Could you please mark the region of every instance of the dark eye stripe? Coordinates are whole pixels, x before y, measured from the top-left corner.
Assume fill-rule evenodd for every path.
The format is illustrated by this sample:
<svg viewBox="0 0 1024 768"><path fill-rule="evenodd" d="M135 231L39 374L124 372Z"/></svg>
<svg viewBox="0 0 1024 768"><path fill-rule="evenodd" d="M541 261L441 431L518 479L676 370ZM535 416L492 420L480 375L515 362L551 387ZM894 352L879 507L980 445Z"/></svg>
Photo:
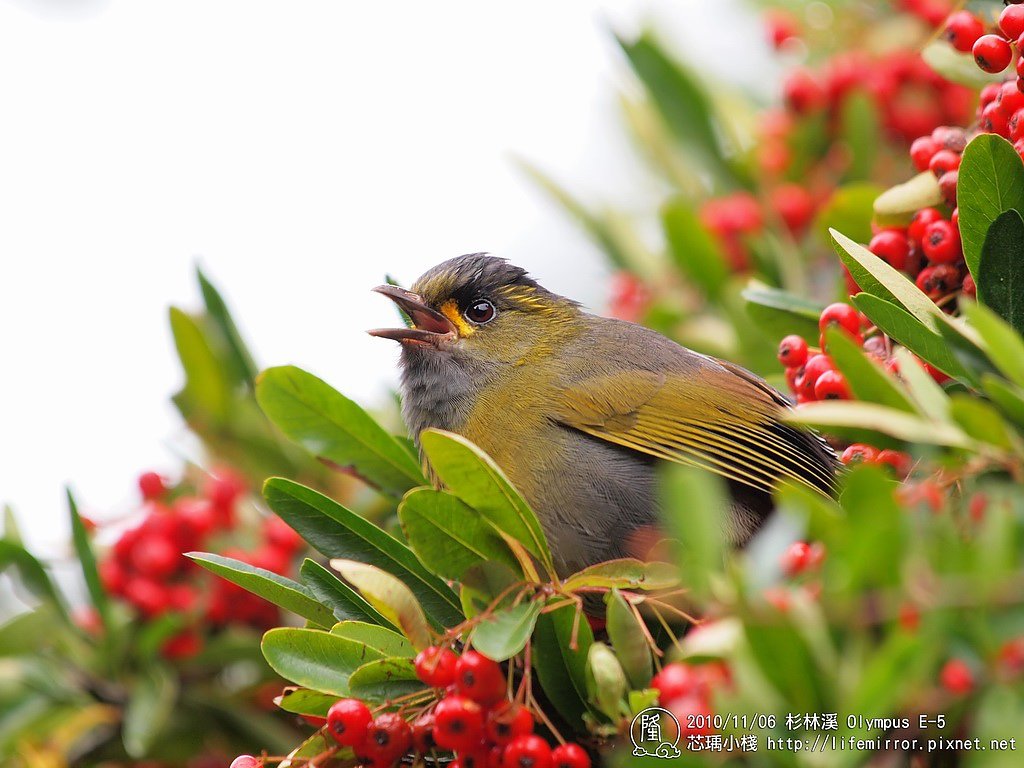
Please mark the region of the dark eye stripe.
<svg viewBox="0 0 1024 768"><path fill-rule="evenodd" d="M491 321L496 316L496 310L493 304L489 301L485 299L478 299L470 304L465 313L466 318L475 324L481 325Z"/></svg>

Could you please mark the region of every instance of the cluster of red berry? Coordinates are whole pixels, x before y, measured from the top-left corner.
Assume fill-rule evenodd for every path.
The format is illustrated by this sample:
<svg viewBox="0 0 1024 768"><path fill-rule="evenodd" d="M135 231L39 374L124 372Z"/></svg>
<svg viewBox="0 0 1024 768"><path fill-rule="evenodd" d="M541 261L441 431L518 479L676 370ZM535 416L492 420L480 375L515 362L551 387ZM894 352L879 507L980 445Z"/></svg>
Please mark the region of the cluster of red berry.
<svg viewBox="0 0 1024 768"><path fill-rule="evenodd" d="M534 717L528 708L509 699L507 679L499 664L471 649L459 655L448 648L432 646L420 652L415 659L416 674L423 683L438 690L439 696L414 713L381 710L376 716L364 701L356 699L342 699L332 705L327 714L325 730L338 744L352 748L361 764L375 768L387 768L394 765L411 752L423 755L451 752L456 756L447 764L453 768L590 768L591 760L586 750L576 743L568 742L552 748L544 738L534 733Z"/></svg>
<svg viewBox="0 0 1024 768"><path fill-rule="evenodd" d="M1020 54L1024 49L1024 0L1010 0L999 16L997 24L991 31L982 19L965 9L949 15L943 35L957 51L973 54L976 63L983 71L994 74L1004 72L1014 58L1014 46ZM1024 58L1018 57L1016 68L1016 88L1024 94Z"/></svg>
<svg viewBox="0 0 1024 768"><path fill-rule="evenodd" d="M210 549L213 536L237 529L236 506L245 489L243 480L227 469L209 476L199 497L169 489L160 475L149 471L139 477L139 486L144 502L144 519L122 533L99 564L100 577L107 591L133 606L146 620L171 612L191 617L192 623L166 642L161 650L167 658L187 658L201 651L204 637L197 624L201 617L214 624L241 623L264 629L276 625L280 617L276 606L223 579L210 580L182 553L198 549ZM295 532L275 516L263 519L260 546L252 552L226 548L223 554L283 575L291 571L292 561L304 542Z"/></svg>
<svg viewBox="0 0 1024 768"><path fill-rule="evenodd" d="M714 718L713 698L716 691L732 685L732 677L729 668L722 662L715 661L697 665L680 662L675 662L665 665L651 680L650 687L658 691L658 703L675 716L681 730L679 735L683 738L691 736L707 736L714 732L713 724ZM691 635L704 629L703 625L691 631Z"/></svg>

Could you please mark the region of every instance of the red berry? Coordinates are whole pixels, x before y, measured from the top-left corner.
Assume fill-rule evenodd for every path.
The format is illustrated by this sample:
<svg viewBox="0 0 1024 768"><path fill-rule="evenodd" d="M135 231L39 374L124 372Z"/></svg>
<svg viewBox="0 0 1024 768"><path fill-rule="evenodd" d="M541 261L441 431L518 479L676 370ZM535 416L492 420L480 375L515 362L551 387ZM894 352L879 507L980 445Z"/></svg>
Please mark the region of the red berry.
<svg viewBox="0 0 1024 768"><path fill-rule="evenodd" d="M418 718L412 725L413 739L413 745L415 750L421 754L427 754L436 748L437 745L434 737L435 723L435 715L432 713L426 713Z"/></svg>
<svg viewBox="0 0 1024 768"><path fill-rule="evenodd" d="M714 714L703 697L696 695L689 695L669 702L664 705L676 718L680 726L680 735L685 738L689 736L707 736L714 733L713 720Z"/></svg>
<svg viewBox="0 0 1024 768"><path fill-rule="evenodd" d="M948 264L957 261L962 255L959 233L952 225L951 221L941 220L928 224L922 244L925 255L929 261L935 264Z"/></svg>
<svg viewBox="0 0 1024 768"><path fill-rule="evenodd" d="M364 702L356 699L343 699L334 703L329 709L327 715L327 730L336 742L344 746L359 747L366 741L369 726L373 719L370 710Z"/></svg>
<svg viewBox="0 0 1024 768"><path fill-rule="evenodd" d="M925 208L917 211L914 215L908 228L908 237L913 242L920 245L925 235L925 231L928 225L943 218L942 214L936 208Z"/></svg>
<svg viewBox="0 0 1024 768"><path fill-rule="evenodd" d="M860 337L860 320L857 310L850 305L843 302L837 302L826 307L822 312L819 319L819 328L823 334L828 326L836 326L846 331L849 336Z"/></svg>
<svg viewBox="0 0 1024 768"><path fill-rule="evenodd" d="M105 590L109 593L115 595L121 595L127 584L127 575L122 565L116 559L105 559L99 565L99 576Z"/></svg>
<svg viewBox="0 0 1024 768"><path fill-rule="evenodd" d="M447 749L464 750L473 748L479 743L484 731L484 715L478 703L464 696L448 695L437 704L434 711L434 739L438 746Z"/></svg>
<svg viewBox="0 0 1024 768"><path fill-rule="evenodd" d="M536 735L531 734L519 737L511 742L505 749L503 764L504 768L551 768L552 763L551 756L551 748L544 739Z"/></svg>
<svg viewBox="0 0 1024 768"><path fill-rule="evenodd" d="M985 25L973 14L967 11L958 11L948 18L943 37L957 50L965 53L971 51L974 44L985 32Z"/></svg>
<svg viewBox="0 0 1024 768"><path fill-rule="evenodd" d="M962 284L962 293L966 296L973 298L976 298L977 291L975 282L973 276L969 273L965 275Z"/></svg>
<svg viewBox="0 0 1024 768"><path fill-rule="evenodd" d="M1010 117L1007 123L1009 138L1015 142L1024 139L1024 107L1015 111Z"/></svg>
<svg viewBox="0 0 1024 768"><path fill-rule="evenodd" d="M459 657L450 649L431 646L418 653L414 662L416 673L420 680L431 687L444 688L452 684L455 680L457 663Z"/></svg>
<svg viewBox="0 0 1024 768"><path fill-rule="evenodd" d="M1005 673L1013 677L1020 676L1024 671L1024 636L1018 636L1007 641L1000 647L997 657L999 665Z"/></svg>
<svg viewBox="0 0 1024 768"><path fill-rule="evenodd" d="M874 447L867 445L858 443L854 443L844 450L840 458L841 462L845 465L860 463L872 463L876 461L879 452Z"/></svg>
<svg viewBox="0 0 1024 768"><path fill-rule="evenodd" d="M824 559L825 553L824 545L819 542L811 544L799 541L791 544L783 554L781 560L782 569L787 575L792 576L807 572L818 567Z"/></svg>
<svg viewBox="0 0 1024 768"><path fill-rule="evenodd" d="M794 15L783 10L774 9L766 12L764 18L769 40L775 49L780 49L787 40L798 37L800 27L798 19Z"/></svg>
<svg viewBox="0 0 1024 768"><path fill-rule="evenodd" d="M1009 116L1001 108L998 103L994 102L987 106L982 110L979 123L982 131L990 133L994 133L1006 137L1009 131Z"/></svg>
<svg viewBox="0 0 1024 768"><path fill-rule="evenodd" d="M485 706L490 706L506 696L506 680L500 666L492 660L475 651L471 650L464 653L457 661L455 685L460 693Z"/></svg>
<svg viewBox="0 0 1024 768"><path fill-rule="evenodd" d="M972 47L972 52L978 66L983 70L989 73L998 73L1003 71L1010 63L1013 53L1009 43L999 35L987 34L980 37Z"/></svg>
<svg viewBox="0 0 1024 768"><path fill-rule="evenodd" d="M796 391L798 395L802 395L806 398L811 400L815 399L814 392L815 385L821 375L826 372L833 369L833 364L831 360L827 355L821 354L817 354L810 357L804 367L803 373L797 381Z"/></svg>
<svg viewBox="0 0 1024 768"><path fill-rule="evenodd" d="M981 90L979 97L979 111L989 104L995 101L998 97L1001 91L1001 85L998 83L990 83Z"/></svg>
<svg viewBox="0 0 1024 768"><path fill-rule="evenodd" d="M912 460L911 456L903 452L890 449L886 449L879 452L877 458L877 463L890 466L896 473L901 478L906 476L909 472L912 464Z"/></svg>
<svg viewBox="0 0 1024 768"><path fill-rule="evenodd" d="M958 170L953 170L945 173L938 178L938 182L939 190L945 202L951 206L956 206L957 202L958 174Z"/></svg>
<svg viewBox="0 0 1024 768"><path fill-rule="evenodd" d="M808 70L802 69L797 69L788 76L783 85L783 95L786 104L791 111L797 114L804 114L814 111L823 106L825 99L825 94L822 87Z"/></svg>
<svg viewBox="0 0 1024 768"><path fill-rule="evenodd" d="M164 642L160 650L164 658L171 660L182 660L194 657L202 650L204 643L202 635L194 628L190 628L176 634Z"/></svg>
<svg viewBox="0 0 1024 768"><path fill-rule="evenodd" d="M916 283L917 287L935 302L953 292L961 283L958 269L951 264L941 264L924 269L918 276Z"/></svg>
<svg viewBox="0 0 1024 768"><path fill-rule="evenodd" d="M569 742L561 745L554 748L551 753L552 768L591 768L591 760L588 754L579 744Z"/></svg>
<svg viewBox="0 0 1024 768"><path fill-rule="evenodd" d="M1006 115L1011 115L1019 109L1024 108L1024 94L1018 90L1014 81L1010 80L1003 83L996 101Z"/></svg>
<svg viewBox="0 0 1024 768"><path fill-rule="evenodd" d="M806 362L808 355L808 346L806 341L801 337L795 334L784 337L780 343L777 355L778 359L786 368L793 369L801 366Z"/></svg>
<svg viewBox="0 0 1024 768"><path fill-rule="evenodd" d="M817 400L842 399L850 399L851 394L844 376L839 371L833 370L823 372L817 380L814 387L814 395Z"/></svg>
<svg viewBox="0 0 1024 768"><path fill-rule="evenodd" d="M239 755L230 763L230 768L262 768L262 761L254 756L248 755Z"/></svg>
<svg viewBox="0 0 1024 768"><path fill-rule="evenodd" d="M209 476L204 487L204 496L218 508L227 508L232 506L245 490L245 483L243 478L232 470L221 468Z"/></svg>
<svg viewBox="0 0 1024 768"><path fill-rule="evenodd" d="M164 587L151 579L135 577L128 580L124 590L124 598L136 607L140 612L150 617L163 613L170 607L168 593Z"/></svg>
<svg viewBox="0 0 1024 768"><path fill-rule="evenodd" d="M968 142L967 132L962 128L950 126L940 126L932 132L931 137L939 146L940 149L945 149L950 150L958 154L962 154Z"/></svg>
<svg viewBox="0 0 1024 768"><path fill-rule="evenodd" d="M898 270L903 269L910 251L910 244L906 236L897 231L885 230L875 235L871 240L868 247L871 252L885 261L891 266Z"/></svg>
<svg viewBox="0 0 1024 768"><path fill-rule="evenodd" d="M486 724L486 734L488 739L496 744L503 745L507 744L517 737L532 733L534 725L534 719L528 708L513 703L488 713Z"/></svg>
<svg viewBox="0 0 1024 768"><path fill-rule="evenodd" d="M930 171L938 178L950 171L958 169L961 161L961 155L948 149L942 149L933 156L928 166Z"/></svg>
<svg viewBox="0 0 1024 768"><path fill-rule="evenodd" d="M695 691L699 683L698 676L692 666L678 662L674 662L667 665L653 677L649 686L659 691L659 701L663 703L689 695Z"/></svg>
<svg viewBox="0 0 1024 768"><path fill-rule="evenodd" d="M771 192L771 206L792 234L799 235L804 231L813 218L815 209L814 197L802 186L790 183L781 185Z"/></svg>
<svg viewBox="0 0 1024 768"><path fill-rule="evenodd" d="M1005 7L1000 16L998 21L999 27L1006 37L1010 39L1016 39L1024 35L1024 5L1010 5Z"/></svg>
<svg viewBox="0 0 1024 768"><path fill-rule="evenodd" d="M167 488L162 477L157 472L149 471L140 475L138 479L138 486L144 500L148 501L159 500L166 494Z"/></svg>
<svg viewBox="0 0 1024 768"><path fill-rule="evenodd" d="M365 733L365 741L360 748L360 753L370 758L375 767L393 765L412 748L412 728L399 714L390 712L378 715L370 724Z"/></svg>
<svg viewBox="0 0 1024 768"><path fill-rule="evenodd" d="M943 687L952 694L962 696L970 693L974 687L974 676L969 666L963 661L959 659L950 659L943 667L940 674L940 680Z"/></svg>
<svg viewBox="0 0 1024 768"><path fill-rule="evenodd" d="M142 574L160 580L172 574L177 568L180 562L180 553L175 546L165 539L150 535L140 537L132 551L131 561L135 568Z"/></svg>
<svg viewBox="0 0 1024 768"><path fill-rule="evenodd" d="M941 146L929 136L923 136L914 140L910 149L910 157L915 167L920 171L924 171L928 169L932 158L939 150Z"/></svg>

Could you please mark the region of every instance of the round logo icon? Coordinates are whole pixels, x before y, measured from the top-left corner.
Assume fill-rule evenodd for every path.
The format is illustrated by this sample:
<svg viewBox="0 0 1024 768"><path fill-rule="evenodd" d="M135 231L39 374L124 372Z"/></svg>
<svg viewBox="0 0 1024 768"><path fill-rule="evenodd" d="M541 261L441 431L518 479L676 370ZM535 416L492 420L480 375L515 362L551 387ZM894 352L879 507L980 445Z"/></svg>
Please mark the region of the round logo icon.
<svg viewBox="0 0 1024 768"><path fill-rule="evenodd" d="M654 757L667 759L680 757L681 753L678 746L681 730L677 718L668 710L661 707L649 707L636 714L630 725L630 738L634 748L632 755Z"/></svg>

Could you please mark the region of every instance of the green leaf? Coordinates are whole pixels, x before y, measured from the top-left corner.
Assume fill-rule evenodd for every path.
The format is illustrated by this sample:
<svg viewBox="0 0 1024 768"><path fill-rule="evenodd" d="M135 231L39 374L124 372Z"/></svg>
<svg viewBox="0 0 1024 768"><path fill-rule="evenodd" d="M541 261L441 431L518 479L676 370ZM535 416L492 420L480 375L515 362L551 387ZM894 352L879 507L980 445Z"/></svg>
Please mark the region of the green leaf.
<svg viewBox="0 0 1024 768"><path fill-rule="evenodd" d="M668 202L661 211L661 218L670 256L676 267L680 270L711 299L718 297L729 278L730 271L721 248L704 226L688 201L682 198L677 198Z"/></svg>
<svg viewBox="0 0 1024 768"><path fill-rule="evenodd" d="M443 581L428 571L409 548L376 526L318 492L283 478L272 478L264 485L264 495L270 507L312 546L329 558L353 559L373 565L395 575L407 585L418 598L427 614L437 627L451 627L463 620L457 597Z"/></svg>
<svg viewBox="0 0 1024 768"><path fill-rule="evenodd" d="M921 413L934 419L945 421L948 415L949 398L941 387L924 368L920 360L904 347L897 347L893 353L899 367L900 376L917 405Z"/></svg>
<svg viewBox="0 0 1024 768"><path fill-rule="evenodd" d="M852 435L858 441L871 442L871 437L876 434L887 435L903 442L971 449L974 444L967 435L954 425L938 422L872 403L841 401L807 402L784 417L789 422L819 428L830 434Z"/></svg>
<svg viewBox="0 0 1024 768"><path fill-rule="evenodd" d="M852 297L853 304L862 312L879 328L888 335L902 344L919 357L945 373L956 378L967 379L969 376L941 335L932 331L925 325L895 304L867 293L862 293Z"/></svg>
<svg viewBox="0 0 1024 768"><path fill-rule="evenodd" d="M49 606L40 606L32 610L23 612L6 619L0 626L0 658L39 654L50 645L50 641L56 638L61 628L58 623L55 612Z"/></svg>
<svg viewBox="0 0 1024 768"><path fill-rule="evenodd" d="M646 562L631 558L624 558L594 564L568 577L563 584L563 588L567 593L586 587L594 587L647 590L660 590L680 586L680 576L678 570L672 565L662 562Z"/></svg>
<svg viewBox="0 0 1024 768"><path fill-rule="evenodd" d="M301 688L289 688L274 700L277 706L286 711L296 714L325 718L330 707L339 700L337 696Z"/></svg>
<svg viewBox="0 0 1024 768"><path fill-rule="evenodd" d="M752 282L742 292L742 296L747 302L747 312L757 325L770 331L776 336L796 334L806 338L815 338L819 331L818 320L824 306L814 301L779 290Z"/></svg>
<svg viewBox="0 0 1024 768"><path fill-rule="evenodd" d="M383 658L383 654L364 643L359 642L320 630L301 628L277 628L269 631L264 635L261 646L264 657L272 669L287 680L308 689L338 696L349 696L348 680L351 673L360 666L375 659Z"/></svg>
<svg viewBox="0 0 1024 768"><path fill-rule="evenodd" d="M826 332L826 341L828 354L845 377L856 399L875 403L911 413L916 413L916 409L900 388L895 379L888 375L883 367L872 358L865 354L860 346L852 341L848 335L838 328L829 328Z"/></svg>
<svg viewBox="0 0 1024 768"><path fill-rule="evenodd" d="M335 620L331 610L318 602L310 591L301 584L271 571L253 566L238 560L210 553L192 552L185 554L205 569L216 574L256 595L309 621L324 628L329 628Z"/></svg>
<svg viewBox="0 0 1024 768"><path fill-rule="evenodd" d="M606 616L606 627L611 644L633 689L643 688L650 682L653 672L652 652L642 628L636 616L618 589L613 588L608 597Z"/></svg>
<svg viewBox="0 0 1024 768"><path fill-rule="evenodd" d="M410 490L397 511L403 530L412 549L427 568L442 577L454 580L460 579L467 569L481 562L490 560L502 562L518 570L518 564L499 534L495 530L488 520L452 494L427 488Z"/></svg>
<svg viewBox="0 0 1024 768"><path fill-rule="evenodd" d="M471 636L473 646L484 655L496 661L503 661L517 654L524 648L532 633L543 605L540 601L530 600L511 607L497 610L477 625Z"/></svg>
<svg viewBox="0 0 1024 768"><path fill-rule="evenodd" d="M1020 334L1024 334L1024 217L1014 209L1000 214L990 227L985 238L976 274L978 297L980 301L990 307Z"/></svg>
<svg viewBox="0 0 1024 768"><path fill-rule="evenodd" d="M879 147L878 137L882 132L879 110L874 99L867 92L856 90L843 99L841 109L841 139L851 154L849 168L846 174L847 178L856 179L871 179ZM872 197L862 209L869 222L871 215ZM855 236L851 231L834 224L837 229Z"/></svg>
<svg viewBox="0 0 1024 768"><path fill-rule="evenodd" d="M407 658L385 658L366 663L351 673L349 681L350 692L353 697L372 702L383 702L423 690L427 687L417 678L413 662Z"/></svg>
<svg viewBox="0 0 1024 768"><path fill-rule="evenodd" d="M333 466L352 472L385 493L398 497L411 488L426 483L419 466L409 453L360 406L311 374L293 366L266 369L257 379L256 395L260 406L266 414L288 437Z"/></svg>
<svg viewBox="0 0 1024 768"><path fill-rule="evenodd" d="M862 290L879 298L901 306L921 323L930 329L936 328L941 310L903 274L862 246L835 230L830 230L836 251L855 279Z"/></svg>
<svg viewBox="0 0 1024 768"><path fill-rule="evenodd" d="M709 596L712 576L722 570L725 549L726 517L729 509L722 482L712 473L696 468L678 465L664 466L660 487L662 518L667 533L678 542L678 558L682 582L690 588L697 599Z"/></svg>
<svg viewBox="0 0 1024 768"><path fill-rule="evenodd" d="M1019 426L1024 427L1024 388L1018 387L990 374L982 375L982 385L985 392L1007 417Z"/></svg>
<svg viewBox="0 0 1024 768"><path fill-rule="evenodd" d="M204 422L223 423L227 418L232 392L220 363L201 327L194 319L173 306L170 310L170 324L178 355L185 373L185 386L172 398L188 422Z"/></svg>
<svg viewBox="0 0 1024 768"><path fill-rule="evenodd" d="M105 633L110 633L111 627L108 596L103 586L98 572L95 554L84 524L78 510L76 502L70 488L66 488L71 524L72 540L90 599L102 622Z"/></svg>
<svg viewBox="0 0 1024 768"><path fill-rule="evenodd" d="M633 69L650 94L667 126L683 148L728 185L737 184L737 169L727 160L719 138L720 132L715 116L712 102L695 76L669 57L657 43L647 35L631 43L621 38L617 39Z"/></svg>
<svg viewBox="0 0 1024 768"><path fill-rule="evenodd" d="M21 584L36 597L51 604L58 609L60 616L68 618L68 610L62 595L58 592L44 567L27 549L11 541L0 539L0 574L11 566L17 571Z"/></svg>
<svg viewBox="0 0 1024 768"><path fill-rule="evenodd" d="M574 607L570 605L548 613L542 613L538 618L532 644L532 660L544 693L564 719L577 730L584 731L582 717L587 710L586 659L593 641L593 635L588 622L582 615L578 616ZM577 629L575 646L572 642L574 624Z"/></svg>
<svg viewBox="0 0 1024 768"><path fill-rule="evenodd" d="M315 561L306 558L300 568L300 576L305 586L314 597L330 609L335 619L342 621L364 621L378 625L388 625L387 620L382 616L354 590L342 581L338 577Z"/></svg>
<svg viewBox="0 0 1024 768"><path fill-rule="evenodd" d="M844 233L858 242L867 242L872 238L871 225L875 200L882 194L882 190L878 185L865 182L856 182L839 187L817 213L814 225L815 232L820 234L824 242L829 242L829 230L834 229Z"/></svg>
<svg viewBox="0 0 1024 768"><path fill-rule="evenodd" d="M407 639L398 633L384 627L360 621L343 621L331 627L331 633L343 637L366 644L388 657L406 657L411 658L415 655L415 651L409 643Z"/></svg>
<svg viewBox="0 0 1024 768"><path fill-rule="evenodd" d="M446 487L455 495L486 518L497 529L516 539L554 573L553 561L544 532L534 512L490 457L464 437L439 430L427 429L420 436L421 446L431 466Z"/></svg>
<svg viewBox="0 0 1024 768"><path fill-rule="evenodd" d="M595 642L589 648L586 667L587 677L587 688L589 700L595 704L599 710L613 720L617 720L622 713L627 686L627 681L623 668L615 654L608 646L600 642Z"/></svg>
<svg viewBox="0 0 1024 768"><path fill-rule="evenodd" d="M977 397L963 394L958 394L951 397L950 415L966 434L983 443L990 444L1007 451L1012 450L1015 444L1005 422L994 408Z"/></svg>
<svg viewBox="0 0 1024 768"><path fill-rule="evenodd" d="M982 133L971 140L964 151L958 173L957 200L959 211L959 226L965 261L971 273L980 287L979 267L986 235L993 224L1004 212L1015 210L1024 217L1024 165L1011 144L998 135Z"/></svg>
<svg viewBox="0 0 1024 768"><path fill-rule="evenodd" d="M135 681L125 710L122 737L125 750L129 756L138 759L146 755L167 724L173 711L177 695L177 685L174 677L168 670L160 666L152 666L142 672Z"/></svg>
<svg viewBox="0 0 1024 768"><path fill-rule="evenodd" d="M961 299L960 306L972 325L982 337L984 351L1003 374L1017 385L1024 386L1024 339L1009 324L990 309L982 305Z"/></svg>
<svg viewBox="0 0 1024 768"><path fill-rule="evenodd" d="M504 595L510 602L513 592L508 589L521 581L521 577L506 565L491 560L472 567L463 574L460 586L460 598L466 617L474 617L489 607L499 596Z"/></svg>
<svg viewBox="0 0 1024 768"><path fill-rule="evenodd" d="M352 560L332 559L331 566L356 588L371 605L394 625L399 628L417 650L422 650L431 644L430 630L422 608L409 587L398 578L374 566Z"/></svg>
<svg viewBox="0 0 1024 768"><path fill-rule="evenodd" d="M235 380L246 385L249 390L253 388L258 369L240 334L238 329L220 293L204 274L201 269L197 268L196 274L206 309L207 314L225 342L228 352L227 361L232 370Z"/></svg>
<svg viewBox="0 0 1024 768"><path fill-rule="evenodd" d="M940 205L943 199L936 177L929 171L925 171L905 182L890 188L877 197L873 205L875 216L888 220L909 220L916 211L925 208Z"/></svg>
<svg viewBox="0 0 1024 768"><path fill-rule="evenodd" d="M973 89L980 89L987 84L1001 81L1002 77L998 74L989 74L980 69L970 53L960 53L945 40L941 39L935 39L922 49L921 56L929 67L946 79L969 87Z"/></svg>

